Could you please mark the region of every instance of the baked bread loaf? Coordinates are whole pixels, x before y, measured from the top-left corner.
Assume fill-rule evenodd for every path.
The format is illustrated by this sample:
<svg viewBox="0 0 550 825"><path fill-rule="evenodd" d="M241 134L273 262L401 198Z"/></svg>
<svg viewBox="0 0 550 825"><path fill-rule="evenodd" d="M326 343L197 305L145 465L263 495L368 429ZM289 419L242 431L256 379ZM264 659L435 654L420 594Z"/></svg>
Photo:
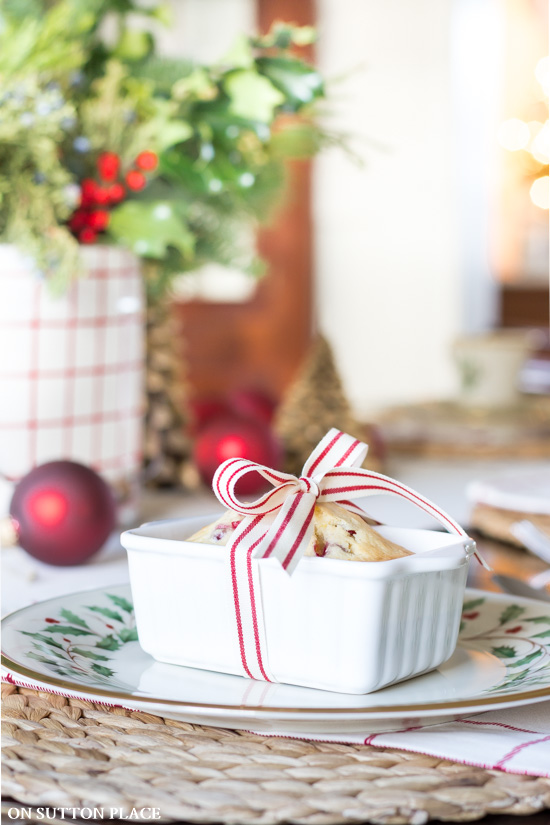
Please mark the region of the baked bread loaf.
<svg viewBox="0 0 550 825"><path fill-rule="evenodd" d="M313 522L313 534L304 555L356 561L381 561L411 555L409 551L385 538L372 529L367 519L334 503L316 504ZM231 536L243 518L241 514L228 510L216 521L200 530L187 540L200 543L226 545L229 541Z"/></svg>

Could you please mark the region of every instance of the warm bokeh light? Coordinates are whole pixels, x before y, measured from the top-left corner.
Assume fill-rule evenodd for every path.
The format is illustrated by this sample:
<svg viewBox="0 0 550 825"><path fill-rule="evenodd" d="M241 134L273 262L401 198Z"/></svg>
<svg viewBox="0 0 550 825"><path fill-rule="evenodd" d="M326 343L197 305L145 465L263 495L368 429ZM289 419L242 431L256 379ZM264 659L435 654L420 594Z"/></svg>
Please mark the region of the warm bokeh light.
<svg viewBox="0 0 550 825"><path fill-rule="evenodd" d="M548 120L539 130L537 134L532 141L529 150L535 159L542 164L548 164L550 144L550 124Z"/></svg>
<svg viewBox="0 0 550 825"><path fill-rule="evenodd" d="M546 56L538 60L535 70L535 77L548 97L550 90L550 57Z"/></svg>
<svg viewBox="0 0 550 825"><path fill-rule="evenodd" d="M548 209L550 200L549 195L549 186L550 180L548 176L544 176L534 181L530 189L530 196L533 203L541 209Z"/></svg>
<svg viewBox="0 0 550 825"><path fill-rule="evenodd" d="M531 136L529 126L523 121L517 118L512 118L502 123L498 130L498 141L504 148L510 151L517 151L525 148L529 143Z"/></svg>

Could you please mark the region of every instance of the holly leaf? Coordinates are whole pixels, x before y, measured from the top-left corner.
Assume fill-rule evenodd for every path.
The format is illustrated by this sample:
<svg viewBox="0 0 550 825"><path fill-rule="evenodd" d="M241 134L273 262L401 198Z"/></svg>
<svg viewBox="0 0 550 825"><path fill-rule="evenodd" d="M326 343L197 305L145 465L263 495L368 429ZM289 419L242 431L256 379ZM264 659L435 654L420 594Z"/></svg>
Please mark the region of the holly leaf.
<svg viewBox="0 0 550 825"><path fill-rule="evenodd" d="M133 612L133 604L124 598L117 595L111 594L106 594L109 599L116 605L131 615Z"/></svg>
<svg viewBox="0 0 550 825"><path fill-rule="evenodd" d="M542 650L536 650L523 658L511 664L512 667L517 667L525 665L542 655Z"/></svg>
<svg viewBox="0 0 550 825"><path fill-rule="evenodd" d="M89 610L96 612L107 618L115 620L122 622L123 620L120 614L114 611L107 608L95 606L88 606Z"/></svg>
<svg viewBox="0 0 550 825"><path fill-rule="evenodd" d="M550 637L550 629L549 629L534 635L533 638L543 638Z"/></svg>
<svg viewBox="0 0 550 825"><path fill-rule="evenodd" d="M265 123L269 123L273 120L276 107L282 104L285 99L284 94L276 88L269 79L259 74L254 70L244 69L227 73L224 83L224 88L231 100L230 107L231 112L238 116Z"/></svg>
<svg viewBox="0 0 550 825"><path fill-rule="evenodd" d="M281 92L286 103L293 111L297 111L304 106L323 96L324 92L323 79L318 71L302 61L292 57L261 57L256 60L256 65L260 73L271 81L274 87Z"/></svg>
<svg viewBox="0 0 550 825"><path fill-rule="evenodd" d="M549 624L550 626L550 616L536 616L538 617L534 617L526 618L525 621L526 621L534 623L540 623Z"/></svg>
<svg viewBox="0 0 550 825"><path fill-rule="evenodd" d="M59 614L65 619L75 625L85 628L89 628L88 624L82 619L68 609L62 609Z"/></svg>
<svg viewBox="0 0 550 825"><path fill-rule="evenodd" d="M138 639L137 629L135 627L130 629L126 628L122 629L118 635L121 640L125 643L131 641L137 641Z"/></svg>
<svg viewBox="0 0 550 825"><path fill-rule="evenodd" d="M109 661L109 657L99 654L95 653L92 651L83 649L76 647L72 648L72 652L84 657L98 661Z"/></svg>
<svg viewBox="0 0 550 825"><path fill-rule="evenodd" d="M127 201L112 212L109 227L109 231L112 236L130 248L139 256L162 259L168 254L168 248L173 247L179 251L184 259L191 259L194 252L195 238L178 208L171 201Z"/></svg>
<svg viewBox="0 0 550 825"><path fill-rule="evenodd" d="M463 612L469 611L479 606L485 602L485 598L480 598L472 600L463 603Z"/></svg>
<svg viewBox="0 0 550 825"><path fill-rule="evenodd" d="M48 665L55 666L58 664L55 660L48 659L48 658L40 654L36 653L30 650L27 654L28 657Z"/></svg>
<svg viewBox="0 0 550 825"><path fill-rule="evenodd" d="M95 644L95 648L99 648L113 651L119 649L120 645L119 641L111 634L110 634Z"/></svg>
<svg viewBox="0 0 550 825"><path fill-rule="evenodd" d="M44 632L55 633L61 633L65 635L76 635L74 636L83 635L97 635L88 629L86 630L79 627L56 624L57 625L52 625L46 628L44 628Z"/></svg>
<svg viewBox="0 0 550 825"><path fill-rule="evenodd" d="M515 619L525 612L525 608L517 605L512 604L507 607L501 614L499 621L500 625L504 624Z"/></svg>
<svg viewBox="0 0 550 825"><path fill-rule="evenodd" d="M97 673L103 676L109 677L113 675L114 671L108 668L98 664L94 663L91 667Z"/></svg>
<svg viewBox="0 0 550 825"><path fill-rule="evenodd" d="M510 646L500 646L498 647L494 647L491 649L493 654L500 658L514 658L517 654L515 648Z"/></svg>
<svg viewBox="0 0 550 825"><path fill-rule="evenodd" d="M22 634L41 641L47 644L52 647L58 648L64 650L62 645L51 638L47 637L40 633L24 631L20 631Z"/></svg>

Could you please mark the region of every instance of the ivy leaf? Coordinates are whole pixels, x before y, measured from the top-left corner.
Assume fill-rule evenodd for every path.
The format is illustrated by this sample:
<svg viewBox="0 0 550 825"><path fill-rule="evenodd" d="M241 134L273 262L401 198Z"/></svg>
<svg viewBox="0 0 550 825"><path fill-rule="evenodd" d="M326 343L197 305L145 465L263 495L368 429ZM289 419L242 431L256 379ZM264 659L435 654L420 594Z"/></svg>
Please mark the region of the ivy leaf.
<svg viewBox="0 0 550 825"><path fill-rule="evenodd" d="M108 677L112 676L114 673L114 671L108 668L98 664L94 663L91 667L96 672L101 675Z"/></svg>
<svg viewBox="0 0 550 825"><path fill-rule="evenodd" d="M125 643L131 641L138 641L137 629L135 627L130 629L126 628L122 629L118 635L121 640Z"/></svg>
<svg viewBox="0 0 550 825"><path fill-rule="evenodd" d="M72 652L84 657L99 661L109 661L109 657L99 654L95 653L92 651L87 650L76 647L73 647Z"/></svg>
<svg viewBox="0 0 550 825"><path fill-rule="evenodd" d="M182 215L175 205L169 201L136 201L126 201L111 213L109 232L115 238L129 247L140 256L162 259L167 255L169 246L176 248L185 259L191 259L194 252L195 238Z"/></svg>
<svg viewBox="0 0 550 825"><path fill-rule="evenodd" d="M517 667L525 665L541 655L542 655L542 650L538 650L529 654L520 660L512 663L511 667Z"/></svg>
<svg viewBox="0 0 550 825"><path fill-rule="evenodd" d="M300 60L290 57L260 57L255 61L259 72L270 80L273 85L281 92L287 105L295 111L324 95L323 79L318 71Z"/></svg>
<svg viewBox="0 0 550 825"><path fill-rule="evenodd" d="M515 648L508 646L501 646L499 647L494 647L491 649L493 654L500 658L514 658L517 654Z"/></svg>
<svg viewBox="0 0 550 825"><path fill-rule="evenodd" d="M479 606L485 602L485 598L480 598L472 600L463 603L463 611L469 611Z"/></svg>
<svg viewBox="0 0 550 825"><path fill-rule="evenodd" d="M20 631L22 634L41 641L49 645L49 646L64 650L62 645L51 638L47 637L40 633L24 631Z"/></svg>
<svg viewBox="0 0 550 825"><path fill-rule="evenodd" d="M97 635L89 630L85 630L81 628L72 626L56 625L52 625L44 629L44 632L55 633L61 633L65 635L88 635Z"/></svg>
<svg viewBox="0 0 550 825"><path fill-rule="evenodd" d="M124 598L117 595L111 594L106 594L109 599L116 605L131 615L133 612L133 604Z"/></svg>
<svg viewBox="0 0 550 825"><path fill-rule="evenodd" d="M550 636L550 629L549 629L547 630L546 630L534 635L533 638L545 638Z"/></svg>
<svg viewBox="0 0 550 825"><path fill-rule="evenodd" d="M96 643L95 647L112 651L120 649L120 644L114 636L111 634L102 639L102 640Z"/></svg>
<svg viewBox="0 0 550 825"><path fill-rule="evenodd" d="M120 614L108 608L101 607L95 606L88 606L89 610L96 612L104 616L104 617L119 621L123 622L123 620Z"/></svg>
<svg viewBox="0 0 550 825"><path fill-rule="evenodd" d="M534 617L526 618L525 621L536 623L540 623L549 624L550 626L550 616L536 616L538 617Z"/></svg>
<svg viewBox="0 0 550 825"><path fill-rule="evenodd" d="M89 628L88 624L82 619L68 609L62 609L59 614L65 619L75 625L85 628Z"/></svg>
<svg viewBox="0 0 550 825"><path fill-rule="evenodd" d="M512 604L507 607L502 613L499 620L500 625L504 624L515 619L525 612L525 608L517 605Z"/></svg>
<svg viewBox="0 0 550 825"><path fill-rule="evenodd" d="M224 88L231 100L230 109L233 114L242 117L265 123L269 123L273 120L275 108L284 102L285 98L281 91L277 89L269 79L252 70L243 69L227 73L224 83Z"/></svg>

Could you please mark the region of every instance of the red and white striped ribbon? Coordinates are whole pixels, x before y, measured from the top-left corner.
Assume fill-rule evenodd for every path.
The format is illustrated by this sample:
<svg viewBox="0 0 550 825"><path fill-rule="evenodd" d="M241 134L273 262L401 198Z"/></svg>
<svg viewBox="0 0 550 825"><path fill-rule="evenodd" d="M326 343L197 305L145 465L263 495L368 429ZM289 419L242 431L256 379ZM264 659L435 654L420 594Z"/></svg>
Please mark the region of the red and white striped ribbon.
<svg viewBox="0 0 550 825"><path fill-rule="evenodd" d="M336 502L354 512L366 513L351 500L381 493L406 499L430 514L450 532L464 537L466 533L454 520L434 504L410 488L386 476L360 468L368 449L367 445L336 429L331 429L310 455L299 478L240 458L230 459L220 465L213 479L213 489L218 499L227 507L245 516L228 544L228 553L240 654L243 674L250 678L277 681L269 671L258 580L257 559L275 557L290 575L305 551L312 535L314 509L317 502ZM254 502L243 502L235 495L235 486L241 478L251 472L258 473L274 486Z"/></svg>

